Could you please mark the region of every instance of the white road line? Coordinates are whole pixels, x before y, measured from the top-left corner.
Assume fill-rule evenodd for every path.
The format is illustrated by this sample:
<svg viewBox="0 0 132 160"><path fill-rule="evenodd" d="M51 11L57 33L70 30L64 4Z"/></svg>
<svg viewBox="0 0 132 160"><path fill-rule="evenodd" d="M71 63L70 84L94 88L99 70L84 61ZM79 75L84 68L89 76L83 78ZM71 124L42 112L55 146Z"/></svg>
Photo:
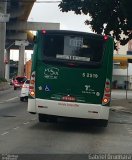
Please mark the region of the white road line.
<svg viewBox="0 0 132 160"><path fill-rule="evenodd" d="M1 134L3 136L9 133L10 132L5 132Z"/></svg>
<svg viewBox="0 0 132 160"><path fill-rule="evenodd" d="M33 121L37 119L38 118L35 118L31 119L31 121Z"/></svg>
<svg viewBox="0 0 132 160"><path fill-rule="evenodd" d="M24 125L31 123L29 122L25 122L22 124L26 124Z"/></svg>
<svg viewBox="0 0 132 160"><path fill-rule="evenodd" d="M20 128L19 126L18 126L12 129L16 130Z"/></svg>
<svg viewBox="0 0 132 160"><path fill-rule="evenodd" d="M128 131L132 129L129 128L126 128Z"/></svg>
<svg viewBox="0 0 132 160"><path fill-rule="evenodd" d="M126 128L128 132L128 133L132 135L132 129L126 126Z"/></svg>
<svg viewBox="0 0 132 160"><path fill-rule="evenodd" d="M131 130L127 130L130 132L132 132L132 129L129 129Z"/></svg>
<svg viewBox="0 0 132 160"><path fill-rule="evenodd" d="M11 101L16 99L19 98L18 96L16 97L14 97L10 99L6 100L0 102L0 104L4 104L3 103Z"/></svg>
<svg viewBox="0 0 132 160"><path fill-rule="evenodd" d="M129 134L132 134L132 131L129 131Z"/></svg>
<svg viewBox="0 0 132 160"><path fill-rule="evenodd" d="M14 97L10 99L4 101L7 101L5 102L11 101L20 97L17 97L19 96L15 97Z"/></svg>

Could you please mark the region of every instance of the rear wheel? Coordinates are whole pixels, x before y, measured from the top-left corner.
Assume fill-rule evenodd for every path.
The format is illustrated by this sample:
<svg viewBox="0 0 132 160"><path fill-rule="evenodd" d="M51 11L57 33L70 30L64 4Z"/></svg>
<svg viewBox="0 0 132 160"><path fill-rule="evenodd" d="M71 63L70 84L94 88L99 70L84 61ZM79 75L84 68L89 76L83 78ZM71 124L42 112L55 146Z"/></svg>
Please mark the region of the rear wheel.
<svg viewBox="0 0 132 160"><path fill-rule="evenodd" d="M56 116L52 116L43 114L39 114L38 116L39 122L57 122L57 117Z"/></svg>
<svg viewBox="0 0 132 160"><path fill-rule="evenodd" d="M47 122L47 116L43 114L39 114L38 116L39 122Z"/></svg>
<svg viewBox="0 0 132 160"><path fill-rule="evenodd" d="M108 123L108 120L100 120L98 124L100 127L107 127Z"/></svg>
<svg viewBox="0 0 132 160"><path fill-rule="evenodd" d="M17 87L14 86L14 90L17 90Z"/></svg>
<svg viewBox="0 0 132 160"><path fill-rule="evenodd" d="M26 96L25 99L26 103L28 100L28 96Z"/></svg>
<svg viewBox="0 0 132 160"><path fill-rule="evenodd" d="M20 101L22 101L23 103L24 99L23 97L22 97L20 97Z"/></svg>

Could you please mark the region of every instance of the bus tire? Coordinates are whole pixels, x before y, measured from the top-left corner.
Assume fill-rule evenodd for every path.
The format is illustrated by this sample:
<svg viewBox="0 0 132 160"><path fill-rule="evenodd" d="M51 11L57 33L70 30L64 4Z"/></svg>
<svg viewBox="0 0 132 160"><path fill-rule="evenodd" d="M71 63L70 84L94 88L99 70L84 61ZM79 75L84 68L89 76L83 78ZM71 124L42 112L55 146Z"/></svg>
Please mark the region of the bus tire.
<svg viewBox="0 0 132 160"><path fill-rule="evenodd" d="M24 99L23 97L22 97L20 97L20 101L22 101L23 103Z"/></svg>
<svg viewBox="0 0 132 160"><path fill-rule="evenodd" d="M56 123L57 121L57 117L55 116L49 116L48 118L48 122Z"/></svg>
<svg viewBox="0 0 132 160"><path fill-rule="evenodd" d="M108 123L108 120L100 120L100 126L103 127L107 127Z"/></svg>
<svg viewBox="0 0 132 160"><path fill-rule="evenodd" d="M25 97L26 102L28 102L28 96Z"/></svg>
<svg viewBox="0 0 132 160"><path fill-rule="evenodd" d="M43 114L38 114L39 123L40 122L47 122L48 120L47 116Z"/></svg>
<svg viewBox="0 0 132 160"><path fill-rule="evenodd" d="M38 115L39 121L40 122L57 122L57 117L48 115L40 114Z"/></svg>

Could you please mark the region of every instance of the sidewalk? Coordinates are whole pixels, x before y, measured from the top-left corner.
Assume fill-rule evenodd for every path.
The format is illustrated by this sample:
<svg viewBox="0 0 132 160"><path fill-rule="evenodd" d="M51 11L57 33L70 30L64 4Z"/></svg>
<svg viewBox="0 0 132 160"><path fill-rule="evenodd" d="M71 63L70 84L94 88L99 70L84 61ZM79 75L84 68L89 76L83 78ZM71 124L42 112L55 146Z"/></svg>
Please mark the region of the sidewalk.
<svg viewBox="0 0 132 160"><path fill-rule="evenodd" d="M9 90L7 89L11 88L11 85L7 82L1 82L0 85L0 91Z"/></svg>
<svg viewBox="0 0 132 160"><path fill-rule="evenodd" d="M112 89L111 96L112 100L111 101L111 110L115 111L119 111L128 113L132 113L132 90L129 90L125 91L127 90L116 89Z"/></svg>
<svg viewBox="0 0 132 160"><path fill-rule="evenodd" d="M115 99L117 100L112 100L111 103L111 110L114 111L119 111L128 113L132 113L132 99Z"/></svg>

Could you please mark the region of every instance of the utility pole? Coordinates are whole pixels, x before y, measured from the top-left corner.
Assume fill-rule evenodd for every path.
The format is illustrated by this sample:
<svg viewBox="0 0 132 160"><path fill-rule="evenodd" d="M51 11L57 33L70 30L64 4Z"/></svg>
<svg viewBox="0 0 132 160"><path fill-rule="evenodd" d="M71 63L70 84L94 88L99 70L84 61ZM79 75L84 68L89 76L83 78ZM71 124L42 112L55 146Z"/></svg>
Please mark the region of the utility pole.
<svg viewBox="0 0 132 160"><path fill-rule="evenodd" d="M0 3L0 77L4 78L5 76L5 69L4 58L5 48L6 34L6 23L9 19L8 15L6 14L7 6L7 2L3 2L5 1L1 2Z"/></svg>
<svg viewBox="0 0 132 160"><path fill-rule="evenodd" d="M10 49L6 49L4 57L5 69L5 78L8 82L10 77L10 75L9 77L10 73Z"/></svg>
<svg viewBox="0 0 132 160"><path fill-rule="evenodd" d="M29 44L29 42L24 40L22 41L15 41L15 45L19 46L19 57L18 70L18 76L24 76L24 60L25 50L25 46L28 46Z"/></svg>

